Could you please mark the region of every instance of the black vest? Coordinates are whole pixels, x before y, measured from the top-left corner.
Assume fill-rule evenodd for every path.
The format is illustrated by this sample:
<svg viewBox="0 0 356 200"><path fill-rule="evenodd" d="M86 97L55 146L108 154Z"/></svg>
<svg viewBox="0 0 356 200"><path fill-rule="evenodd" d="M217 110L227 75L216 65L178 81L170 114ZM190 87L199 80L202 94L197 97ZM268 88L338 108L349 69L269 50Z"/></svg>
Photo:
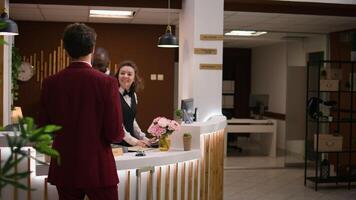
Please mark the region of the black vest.
<svg viewBox="0 0 356 200"><path fill-rule="evenodd" d="M134 132L134 126L133 126L135 118L136 112L136 101L134 93L132 93L131 98L131 107L128 105L122 95L121 93L120 95L121 105L123 113L123 120L124 126L127 132L128 132L134 137L137 139L138 139ZM122 140L119 144L125 146L132 146L126 142L127 141Z"/></svg>

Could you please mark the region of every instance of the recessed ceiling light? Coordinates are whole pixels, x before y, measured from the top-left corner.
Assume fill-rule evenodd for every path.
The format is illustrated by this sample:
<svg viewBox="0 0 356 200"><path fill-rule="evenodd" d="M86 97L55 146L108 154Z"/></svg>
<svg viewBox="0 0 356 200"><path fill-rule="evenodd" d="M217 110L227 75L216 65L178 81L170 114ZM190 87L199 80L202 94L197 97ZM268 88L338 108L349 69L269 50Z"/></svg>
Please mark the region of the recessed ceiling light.
<svg viewBox="0 0 356 200"><path fill-rule="evenodd" d="M252 31L236 30L232 30L232 31L225 33L225 35L230 36L259 36L265 34L267 34L267 32L263 31Z"/></svg>
<svg viewBox="0 0 356 200"><path fill-rule="evenodd" d="M134 16L135 12L133 11L114 10L90 10L90 17L107 18L132 18Z"/></svg>

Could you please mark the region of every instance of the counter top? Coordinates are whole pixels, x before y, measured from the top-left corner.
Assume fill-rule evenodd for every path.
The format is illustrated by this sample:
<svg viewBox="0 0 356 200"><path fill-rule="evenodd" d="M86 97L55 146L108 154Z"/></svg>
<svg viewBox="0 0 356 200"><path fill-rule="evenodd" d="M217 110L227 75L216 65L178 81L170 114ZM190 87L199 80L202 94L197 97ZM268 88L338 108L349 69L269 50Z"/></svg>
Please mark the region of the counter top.
<svg viewBox="0 0 356 200"><path fill-rule="evenodd" d="M183 146L183 137L184 133L190 133L192 136L192 149L201 149L201 136L207 134L209 134L225 129L227 124L226 117L224 116L213 116L215 117L211 117L208 121L204 122L196 122L189 124L182 124L180 130L173 133L170 137L171 137L172 145L173 148L182 148Z"/></svg>
<svg viewBox="0 0 356 200"><path fill-rule="evenodd" d="M200 154L201 154L199 149L188 151L184 151L181 149L172 149L168 152L164 152L157 150L146 151L146 156L140 157L135 156L135 152L126 153L122 156L115 157L117 169L119 170L140 168L147 166L157 166L171 164L179 162L187 161L195 159L200 159Z"/></svg>
<svg viewBox="0 0 356 200"><path fill-rule="evenodd" d="M196 159L200 159L201 153L199 149L188 151L184 151L181 149L172 149L169 151L163 152L157 149L151 150L145 152L147 156L139 157L135 156L136 152L125 153L124 155L115 157L116 164L117 170L135 169L148 166L157 166L177 163ZM48 170L49 166L45 165L38 164L36 167L36 175L39 176L48 174Z"/></svg>

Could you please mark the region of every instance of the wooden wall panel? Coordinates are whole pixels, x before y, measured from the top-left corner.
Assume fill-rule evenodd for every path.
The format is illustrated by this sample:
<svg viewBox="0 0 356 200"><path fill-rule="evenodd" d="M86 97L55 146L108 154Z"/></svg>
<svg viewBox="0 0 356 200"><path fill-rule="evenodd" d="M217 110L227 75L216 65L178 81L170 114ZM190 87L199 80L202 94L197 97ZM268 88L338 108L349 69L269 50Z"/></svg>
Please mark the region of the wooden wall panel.
<svg viewBox="0 0 356 200"><path fill-rule="evenodd" d="M356 6L351 4L326 3L310 2L299 2L285 1L247 0L224 0L224 11L244 11L255 12L278 13L301 14L319 15L338 16L347 16L352 17L356 16L355 10Z"/></svg>
<svg viewBox="0 0 356 200"><path fill-rule="evenodd" d="M165 30L165 26L157 25L141 25L119 24L102 24L88 23L88 25L95 29L98 35L97 40L97 47L103 47L107 49L110 55L112 65L117 64L124 60L130 59L137 63L138 66L145 85L144 90L138 92L138 109L137 118L140 125L143 130L147 129L153 119L158 116L173 117L173 102L174 62L175 50L159 48L156 45L159 36L163 34ZM15 38L15 44L20 50L21 55L28 57L36 53L37 57L36 63L42 57L41 50L43 50L43 56L48 66L49 60L48 56L51 52L55 54L54 49L59 54L62 59L52 60L53 65L53 69L47 69L44 62L40 64L41 68L35 71L47 76L49 71L58 71L64 68L65 64L68 60L63 55L63 51L56 49L59 44L64 28L70 23L54 22L27 22L17 21L21 34ZM36 74L29 82L20 82L19 99L15 104L21 106L24 116L31 116L38 119L40 85L36 80L40 77ZM164 81L150 81L150 74L164 74Z"/></svg>
<svg viewBox="0 0 356 200"><path fill-rule="evenodd" d="M37 0L31 3L42 4L46 4L67 5L72 5L93 6L99 6L120 7L134 7L145 8L143 7L152 8L167 8L168 6L168 1L166 0L153 0L149 1L145 0L107 0L104 1L100 0L79 0L81 1L75 0ZM171 6L171 8L181 9L182 0L170 0ZM27 4L30 2L27 0L11 0L11 3L23 3Z"/></svg>
<svg viewBox="0 0 356 200"><path fill-rule="evenodd" d="M232 116L236 118L240 118L249 117L250 113L249 106L248 107L249 102L249 98L251 89L251 49L237 48L224 48L223 65L223 80L235 80L234 108L232 112Z"/></svg>

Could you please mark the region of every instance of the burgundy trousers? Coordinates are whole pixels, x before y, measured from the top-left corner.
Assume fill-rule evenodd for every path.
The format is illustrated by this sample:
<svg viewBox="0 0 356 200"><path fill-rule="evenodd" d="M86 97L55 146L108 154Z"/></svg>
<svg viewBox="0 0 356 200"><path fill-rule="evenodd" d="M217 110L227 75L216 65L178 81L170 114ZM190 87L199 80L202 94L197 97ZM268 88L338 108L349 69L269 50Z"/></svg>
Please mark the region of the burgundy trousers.
<svg viewBox="0 0 356 200"><path fill-rule="evenodd" d="M83 200L86 194L89 199L90 200L118 200L118 188L116 184L115 186L98 188L79 189L69 188L57 187L58 194L59 196L59 200Z"/></svg>

